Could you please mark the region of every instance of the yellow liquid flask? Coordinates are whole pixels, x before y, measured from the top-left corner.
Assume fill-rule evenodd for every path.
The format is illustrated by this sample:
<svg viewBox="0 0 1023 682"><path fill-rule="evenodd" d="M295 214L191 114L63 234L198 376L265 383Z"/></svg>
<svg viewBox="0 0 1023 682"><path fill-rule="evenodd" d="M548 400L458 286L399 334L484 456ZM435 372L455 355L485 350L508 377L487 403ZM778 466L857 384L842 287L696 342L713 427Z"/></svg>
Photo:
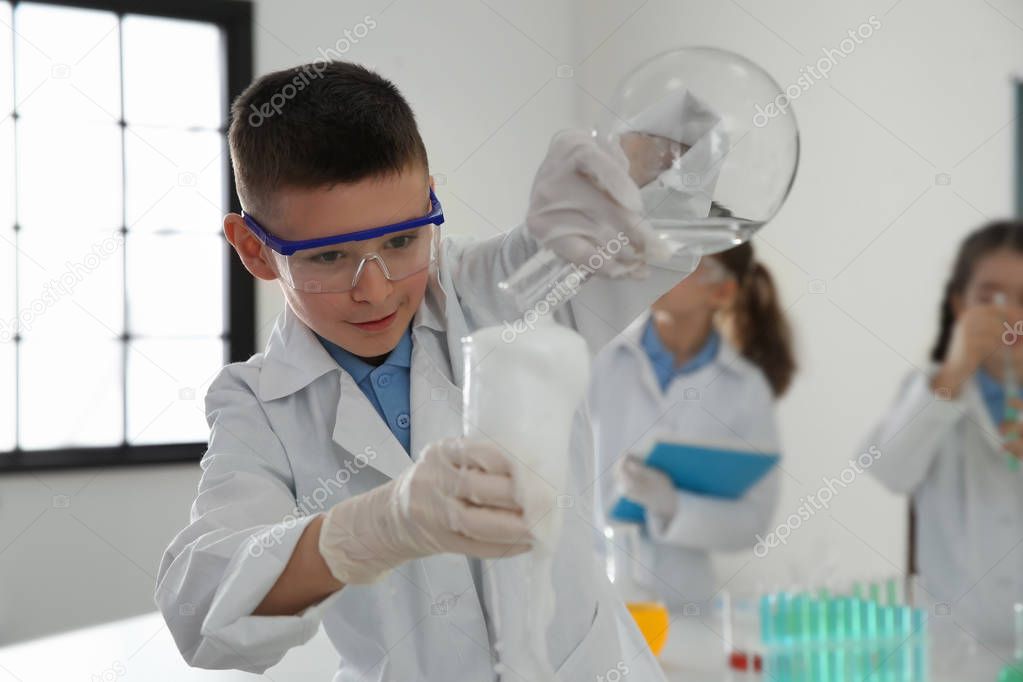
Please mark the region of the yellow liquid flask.
<svg viewBox="0 0 1023 682"><path fill-rule="evenodd" d="M634 558L637 554L639 535L639 526L631 523L613 523L605 528L608 578L614 585L655 656L660 654L666 644L669 632L670 619L667 607L652 591L645 588L635 579L635 571L639 567Z"/></svg>

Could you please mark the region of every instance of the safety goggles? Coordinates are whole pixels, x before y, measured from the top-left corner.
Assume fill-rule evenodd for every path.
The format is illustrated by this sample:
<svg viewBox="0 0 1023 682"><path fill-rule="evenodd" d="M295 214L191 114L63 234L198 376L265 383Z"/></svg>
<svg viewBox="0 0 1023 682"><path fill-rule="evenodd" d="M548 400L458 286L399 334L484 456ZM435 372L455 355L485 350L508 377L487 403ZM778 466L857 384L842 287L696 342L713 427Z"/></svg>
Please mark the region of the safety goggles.
<svg viewBox="0 0 1023 682"><path fill-rule="evenodd" d="M437 231L433 228L445 222L441 204L431 188L430 193L431 209L426 215L407 221L345 234L308 240L285 240L272 235L250 215L242 213L245 223L255 236L267 247L266 251L275 263L279 277L292 288L310 293L345 292L354 289L368 264L374 261L389 281L402 280L427 268L436 254Z"/></svg>

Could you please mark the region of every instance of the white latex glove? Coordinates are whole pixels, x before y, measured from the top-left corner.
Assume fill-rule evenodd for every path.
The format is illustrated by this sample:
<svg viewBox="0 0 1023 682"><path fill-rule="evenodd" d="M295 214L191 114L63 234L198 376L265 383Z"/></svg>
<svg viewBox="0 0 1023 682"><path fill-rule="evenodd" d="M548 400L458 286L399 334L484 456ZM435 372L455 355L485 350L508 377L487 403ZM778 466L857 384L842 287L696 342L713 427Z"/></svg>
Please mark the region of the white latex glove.
<svg viewBox="0 0 1023 682"><path fill-rule="evenodd" d="M705 218L710 214L716 183L730 146L721 118L710 106L688 90L676 90L669 93L627 121L619 122L614 131L632 162L632 175L643 189L641 194L647 218L673 221Z"/></svg>
<svg viewBox="0 0 1023 682"><path fill-rule="evenodd" d="M670 478L661 471L648 466L632 457L626 456L620 459L616 465L614 473L617 485L624 496L640 504L650 512L667 519L673 518L677 507L677 492Z"/></svg>
<svg viewBox="0 0 1023 682"><path fill-rule="evenodd" d="M440 553L459 553L481 558L498 558L515 555L530 550L533 541L530 531L515 500L515 482L512 477L512 464L502 452L489 444L459 438L440 441L427 446L416 463L390 482L337 504L326 513L319 537L319 549L334 577L346 584L362 584L374 582L390 569L407 561Z"/></svg>
<svg viewBox="0 0 1023 682"><path fill-rule="evenodd" d="M670 256L669 247L659 240L643 215L643 203L638 187L630 176L628 158L619 146L604 147L589 133L578 129L556 133L534 180L526 222L530 234L544 246L566 261L594 269L596 274L608 277L645 277L646 263L663 261Z"/></svg>

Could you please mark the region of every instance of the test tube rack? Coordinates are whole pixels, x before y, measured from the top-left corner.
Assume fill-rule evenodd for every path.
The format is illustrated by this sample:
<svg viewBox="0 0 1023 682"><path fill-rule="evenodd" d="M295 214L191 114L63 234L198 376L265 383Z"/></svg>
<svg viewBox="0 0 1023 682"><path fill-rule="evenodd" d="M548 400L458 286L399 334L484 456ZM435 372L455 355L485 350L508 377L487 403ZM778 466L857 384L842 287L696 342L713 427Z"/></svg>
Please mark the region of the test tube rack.
<svg viewBox="0 0 1023 682"><path fill-rule="evenodd" d="M765 678L777 682L928 682L927 611L896 603L890 590L888 603L881 604L879 589L872 589L868 598L857 588L851 596L832 596L823 591L814 596L804 593L793 594L781 592L763 596L760 605L760 626L764 657Z"/></svg>

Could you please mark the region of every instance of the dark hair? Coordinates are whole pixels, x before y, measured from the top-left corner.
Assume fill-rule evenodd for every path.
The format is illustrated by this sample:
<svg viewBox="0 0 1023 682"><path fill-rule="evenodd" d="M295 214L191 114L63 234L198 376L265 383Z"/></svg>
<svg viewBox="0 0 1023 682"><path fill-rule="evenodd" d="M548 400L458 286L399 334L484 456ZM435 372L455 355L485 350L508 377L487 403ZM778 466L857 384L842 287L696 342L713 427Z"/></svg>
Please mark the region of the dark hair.
<svg viewBox="0 0 1023 682"><path fill-rule="evenodd" d="M978 261L996 251L1005 249L1023 253L1023 222L1016 220L991 222L970 233L961 243L952 269L952 273L945 287L944 295L940 307L939 334L931 352L932 361L941 362L945 359L954 326L955 316L952 303L954 298L964 293L973 275Z"/></svg>
<svg viewBox="0 0 1023 682"><path fill-rule="evenodd" d="M733 312L733 329L736 343L741 354L762 370L775 396L781 396L789 386L796 370L791 329L778 301L776 290L771 275L763 265L756 261L751 242L747 243L713 255L738 282L738 290Z"/></svg>
<svg viewBox="0 0 1023 682"><path fill-rule="evenodd" d="M255 213L272 211L272 193L283 186L308 188L356 182L366 178L399 173L418 163L427 172L427 155L411 108L394 84L362 66L344 61L320 61L271 73L256 79L233 103L228 137L239 198L246 209Z"/></svg>

